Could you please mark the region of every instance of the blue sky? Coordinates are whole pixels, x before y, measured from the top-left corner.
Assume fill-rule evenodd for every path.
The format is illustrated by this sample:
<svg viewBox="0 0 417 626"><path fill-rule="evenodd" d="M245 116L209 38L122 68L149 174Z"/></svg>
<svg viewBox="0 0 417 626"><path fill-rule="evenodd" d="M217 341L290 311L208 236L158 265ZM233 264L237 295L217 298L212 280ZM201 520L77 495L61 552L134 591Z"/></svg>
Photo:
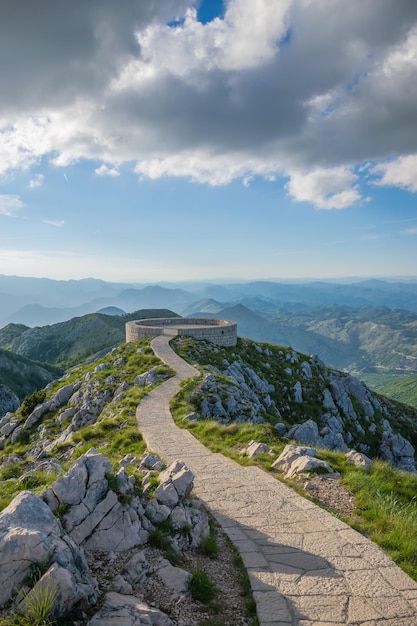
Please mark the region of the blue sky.
<svg viewBox="0 0 417 626"><path fill-rule="evenodd" d="M76 1L60 5L47 0L31 3L15 0L0 29L0 82L9 87L0 100L0 273L63 279L93 277L122 282L149 282L225 278L320 278L354 276L417 276L417 5L403 0L320 0L241 0L193 2L186 0L148 1L128 0L117 6L109 0Z"/></svg>

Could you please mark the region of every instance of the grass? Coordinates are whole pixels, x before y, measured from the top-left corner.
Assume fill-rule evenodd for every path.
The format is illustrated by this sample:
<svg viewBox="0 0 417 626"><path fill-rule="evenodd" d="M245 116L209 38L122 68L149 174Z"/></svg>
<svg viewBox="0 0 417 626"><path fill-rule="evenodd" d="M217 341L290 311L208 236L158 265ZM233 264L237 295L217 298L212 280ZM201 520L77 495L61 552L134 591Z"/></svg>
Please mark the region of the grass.
<svg viewBox="0 0 417 626"><path fill-rule="evenodd" d="M95 423L86 426L73 433L72 440L56 446L52 451L52 455L60 461L64 471L79 457L93 447L106 456L115 466L128 453L139 456L145 451L146 445L138 429L136 419L136 408L142 399L154 387L137 387L134 382L136 376L156 367L159 374L169 377L171 371L155 355L149 345L149 341L143 341L133 345L124 343L114 352L101 359L99 363L107 363L111 366L104 370L94 373L97 362L77 367L70 371L64 381L56 381L48 392L48 397L54 395L64 384L75 383L89 375L91 380L96 381L101 390L111 387L116 388L122 380L127 382L130 386L117 403L108 403ZM18 440L14 445L7 441L4 450L0 451L0 479L1 483L0 498L0 510L6 507L17 494L24 489L31 489L39 496L59 475L36 472L22 482L18 479L30 468L33 461L28 453L28 444ZM53 439L69 424L69 420L61 425L55 419L64 406L56 412L50 412L42 417L42 424L46 438ZM23 433L33 446L39 439L38 423L33 428ZM1 466L4 458L16 456L16 461L6 466ZM25 421L19 408L15 413L20 422ZM115 366L114 361L122 359L122 365ZM116 381L110 384L107 380L112 375Z"/></svg>
<svg viewBox="0 0 417 626"><path fill-rule="evenodd" d="M161 523L150 533L149 540L150 545L159 549L163 552L165 557L169 560L172 565L176 566L181 563L181 558L173 549L169 539L172 534L173 530L169 519L168 519Z"/></svg>
<svg viewBox="0 0 417 626"><path fill-rule="evenodd" d="M27 593L23 592L18 592L23 599L25 606L21 613L12 617L10 622L4 622L18 626L51 626L55 623L51 616L52 610L56 599L57 589L56 584L47 583L39 585Z"/></svg>
<svg viewBox="0 0 417 626"><path fill-rule="evenodd" d="M417 476L406 472L401 472L380 461L374 461L370 471L347 464L345 454L326 451L319 451L318 457L327 460L341 475L341 480L354 494L357 508L355 520L347 519L345 521L367 536L385 550L404 571L417 580L417 553L415 547L417 543ZM187 428L207 447L213 452L219 452L243 465L257 464L266 471L270 471L271 457L268 453L252 458L244 457L241 452L250 440L262 441L268 444L274 452L274 458L280 454L287 441L279 437L270 424L235 423L224 425L214 421L196 421L186 420L185 416L195 410L191 402L193 394L193 380L184 382L179 394L171 401L171 410L178 425Z"/></svg>
<svg viewBox="0 0 417 626"><path fill-rule="evenodd" d="M216 559L218 555L219 549L217 542L217 525L213 517L209 516L209 535L202 538L200 542L199 549L200 553L212 559Z"/></svg>
<svg viewBox="0 0 417 626"><path fill-rule="evenodd" d="M217 590L215 585L201 568L196 568L191 571L192 576L189 583L189 589L193 599L203 603L204 604L210 604L217 594Z"/></svg>

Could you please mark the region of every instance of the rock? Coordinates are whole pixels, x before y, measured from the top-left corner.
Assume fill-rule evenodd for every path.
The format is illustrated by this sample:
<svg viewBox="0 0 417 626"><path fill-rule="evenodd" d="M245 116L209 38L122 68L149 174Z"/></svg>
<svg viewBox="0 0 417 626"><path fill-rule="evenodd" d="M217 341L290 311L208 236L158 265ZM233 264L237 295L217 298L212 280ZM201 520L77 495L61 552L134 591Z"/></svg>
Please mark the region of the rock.
<svg viewBox="0 0 417 626"><path fill-rule="evenodd" d="M310 364L308 362L305 361L301 363L301 368L303 375L306 379L312 379L312 372Z"/></svg>
<svg viewBox="0 0 417 626"><path fill-rule="evenodd" d="M158 463L160 463L160 459L156 455L149 453L148 454L147 453L143 459L142 457L140 464L144 467L148 469L154 469L154 466Z"/></svg>
<svg viewBox="0 0 417 626"><path fill-rule="evenodd" d="M255 441L254 441L249 442L249 443L244 450L244 455L245 453L249 458L271 451L270 447L267 444L263 443L259 443Z"/></svg>
<svg viewBox="0 0 417 626"><path fill-rule="evenodd" d="M164 521L170 516L171 512L171 508L163 504L161 504L155 499L151 499L147 505L145 509L145 515L150 519L153 524L159 524Z"/></svg>
<svg viewBox="0 0 417 626"><path fill-rule="evenodd" d="M368 470L372 463L372 460L364 454L356 451L357 450L350 450L346 455L347 463L360 467L363 467Z"/></svg>
<svg viewBox="0 0 417 626"><path fill-rule="evenodd" d="M44 496L47 502L51 491L58 501L60 505L77 505L83 503L83 505L88 511L92 511L97 503L101 500L107 490L107 484L106 474L112 470L112 466L109 460L101 454L97 453L95 449L91 449L84 455L79 458L68 472L51 485Z"/></svg>
<svg viewBox="0 0 417 626"><path fill-rule="evenodd" d="M293 439L299 443L304 444L319 445L320 439L317 423L310 419L302 424L297 424L292 427L289 431L287 435L288 438Z"/></svg>
<svg viewBox="0 0 417 626"><path fill-rule="evenodd" d="M126 576L124 577L133 584L138 584L142 582L145 578L149 571L150 567L143 552L136 552L126 564L121 572Z"/></svg>
<svg viewBox="0 0 417 626"><path fill-rule="evenodd" d="M191 574L188 572L178 567L173 566L167 561L165 559L162 567L158 569L156 573L159 579L163 582L166 587L179 594L186 592L188 588L188 584L191 578Z"/></svg>
<svg viewBox="0 0 417 626"><path fill-rule="evenodd" d="M287 428L285 424L283 423L276 423L274 427L277 431L278 431L279 435L284 436L287 432Z"/></svg>
<svg viewBox="0 0 417 626"><path fill-rule="evenodd" d="M287 444L281 454L271 466L276 469L280 469L285 472L287 472L291 466L294 461L301 456L306 455L313 457L316 455L316 451L314 448L297 446L292 444Z"/></svg>
<svg viewBox="0 0 417 626"><path fill-rule="evenodd" d="M311 457L311 456L304 455L299 457L295 459L290 468L287 472L285 476L286 478L290 478L298 474L308 472L314 472L320 469L319 473L334 473L334 471L330 464L325 461Z"/></svg>
<svg viewBox="0 0 417 626"><path fill-rule="evenodd" d="M87 626L173 626L173 622L168 616L157 609L149 606L134 596L124 595L114 592L108 592L105 597L104 602L100 609L87 624Z"/></svg>
<svg viewBox="0 0 417 626"><path fill-rule="evenodd" d="M303 403L302 386L299 380L293 387L294 397L294 401L298 403Z"/></svg>
<svg viewBox="0 0 417 626"><path fill-rule="evenodd" d="M161 505L165 505L171 509L177 505L179 501L179 497L177 492L173 484L169 482L165 482L157 487L155 491L155 497Z"/></svg>
<svg viewBox="0 0 417 626"><path fill-rule="evenodd" d="M15 444L19 437L23 431L23 429L21 426L17 426L12 433L10 438L11 444Z"/></svg>
<svg viewBox="0 0 417 626"><path fill-rule="evenodd" d="M51 400L48 398L35 408L26 420L23 426L23 429L28 429L35 425L39 421L43 415L49 411L51 407Z"/></svg>
<svg viewBox="0 0 417 626"><path fill-rule="evenodd" d="M174 486L180 500L186 498L191 492L193 487L194 475L188 468L183 461L176 460L165 470L159 474L160 484L155 493L155 497L159 499L156 492L158 491L159 487L163 487L164 484L171 484Z"/></svg>
<svg viewBox="0 0 417 626"><path fill-rule="evenodd" d="M18 426L18 422L17 418L13 416L10 420L6 421L6 423L1 427L0 432L0 433L6 437L10 436L13 432Z"/></svg>
<svg viewBox="0 0 417 626"><path fill-rule="evenodd" d="M156 368L152 368L152 369L142 374L138 375L135 379L135 385L140 387L143 386L150 386L156 383L158 379L158 376L156 372Z"/></svg>
<svg viewBox="0 0 417 626"><path fill-rule="evenodd" d="M9 412L14 412L20 405L20 401L16 394L8 387L0 383L0 419Z"/></svg>
<svg viewBox="0 0 417 626"><path fill-rule="evenodd" d="M416 472L414 457L415 450L411 443L399 434L384 432L382 438L382 442L380 446L381 457L397 468L405 471Z"/></svg>
<svg viewBox="0 0 417 626"><path fill-rule="evenodd" d="M68 605L71 609L82 598L94 603L97 596L96 582L92 577L83 554L66 534L48 506L38 497L28 491L23 491L0 513L0 607L8 602L16 593L27 577L29 565L50 566L44 576L57 584L57 595L60 599L61 610L67 611Z"/></svg>
<svg viewBox="0 0 417 626"><path fill-rule="evenodd" d="M316 450L311 448L295 446L290 444L285 447L283 451L276 461L271 466L276 469L280 469L285 473L285 478L291 478L296 474L319 469L321 474L323 472L334 473L333 468L326 462L315 458Z"/></svg>
<svg viewBox="0 0 417 626"><path fill-rule="evenodd" d="M172 527L175 533L172 542L174 549L180 551L186 548L194 549L198 548L203 538L208 537L210 533L209 519L207 513L196 506L185 506L181 504L174 508L169 518Z"/></svg>
<svg viewBox="0 0 417 626"><path fill-rule="evenodd" d="M119 573L111 582L111 591L117 592L126 595L133 594L133 589L131 584Z"/></svg>
<svg viewBox="0 0 417 626"><path fill-rule="evenodd" d="M51 399L50 410L56 410L68 402L74 391L74 384L69 384L65 386L60 388Z"/></svg>

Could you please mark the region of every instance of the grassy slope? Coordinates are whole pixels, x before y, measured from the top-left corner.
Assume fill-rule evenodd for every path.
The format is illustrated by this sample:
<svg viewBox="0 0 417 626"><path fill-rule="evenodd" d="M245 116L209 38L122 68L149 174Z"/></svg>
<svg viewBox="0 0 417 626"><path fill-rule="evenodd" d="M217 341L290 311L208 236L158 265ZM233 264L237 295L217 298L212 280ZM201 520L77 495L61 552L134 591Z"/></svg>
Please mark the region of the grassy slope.
<svg viewBox="0 0 417 626"><path fill-rule="evenodd" d="M128 315L118 316L110 316L96 313L87 315L64 322L48 326L32 328L11 324L0 330L0 346L17 354L25 356L31 359L52 364L64 369L82 362L101 351L119 344L125 340L125 322L135 319L142 319L154 317L176 316L176 314L164 309L145 309Z"/></svg>
<svg viewBox="0 0 417 626"><path fill-rule="evenodd" d="M417 475L396 470L386 463L376 460L368 470L347 465L345 454L319 450L317 456L326 460L341 474L341 480L354 495L357 508L353 517L344 520L383 548L405 572L417 580L417 555L415 548L417 541ZM283 449L288 440L279 436L270 424L253 425L248 423L224 425L214 421L192 421L185 419L188 414L195 411L193 396L199 380L184 381L180 393L172 400L171 407L175 420L180 427L189 429L197 439L214 452L219 452L243 464L255 464L267 471L271 471L271 462ZM260 455L252 459L242 456L242 449L252 440L266 442L274 452L273 458L268 454ZM213 355L213 365L220 365L224 355L217 348ZM208 350L202 360L202 364L210 363ZM283 480L282 475L277 471L276 478ZM187 356L182 348L181 355ZM190 360L195 364L195 358Z"/></svg>
<svg viewBox="0 0 417 626"><path fill-rule="evenodd" d="M408 377L402 378L390 383L377 388L378 393L417 408L417 375L413 375Z"/></svg>

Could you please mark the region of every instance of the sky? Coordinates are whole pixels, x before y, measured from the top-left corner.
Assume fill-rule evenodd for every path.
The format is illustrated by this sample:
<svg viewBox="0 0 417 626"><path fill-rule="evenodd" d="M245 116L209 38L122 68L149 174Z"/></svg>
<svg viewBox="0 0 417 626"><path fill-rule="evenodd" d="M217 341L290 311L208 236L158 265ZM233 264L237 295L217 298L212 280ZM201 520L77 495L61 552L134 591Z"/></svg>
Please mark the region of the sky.
<svg viewBox="0 0 417 626"><path fill-rule="evenodd" d="M92 277L121 282L147 282L219 279L385 277L417 276L417 0L279 0L122 0L1 0L0 15L0 274L68 279Z"/></svg>

